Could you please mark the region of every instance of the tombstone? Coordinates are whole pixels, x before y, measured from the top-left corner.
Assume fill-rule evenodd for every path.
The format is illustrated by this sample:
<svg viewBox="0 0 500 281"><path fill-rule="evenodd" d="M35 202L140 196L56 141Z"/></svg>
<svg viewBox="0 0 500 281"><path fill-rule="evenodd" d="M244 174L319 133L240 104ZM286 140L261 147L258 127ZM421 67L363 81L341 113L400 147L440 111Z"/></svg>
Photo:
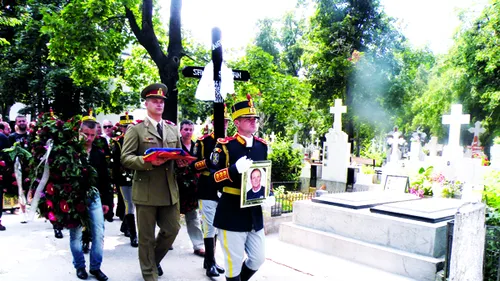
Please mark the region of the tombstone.
<svg viewBox="0 0 500 281"><path fill-rule="evenodd" d="M399 147L405 143L405 141L401 133L399 132L397 127L394 127L394 131L388 136L387 142L390 146L391 145L389 160L388 162L396 162L402 159L402 152Z"/></svg>
<svg viewBox="0 0 500 281"><path fill-rule="evenodd" d="M347 208L352 209L363 209L373 207L379 205L390 203L398 202L415 200L419 200L420 198L412 194L399 193L391 192L356 192L352 193L344 193L332 194L324 195L319 198L313 198L312 202Z"/></svg>
<svg viewBox="0 0 500 281"><path fill-rule="evenodd" d="M330 128L328 132L325 136L326 140L323 144L322 179L342 183L347 183L347 170L349 163L351 145L348 141L348 136L342 129L341 114L346 113L347 109L346 106L342 106L342 99L335 99L335 107L330 107L330 113L334 113L334 121L333 128Z"/></svg>
<svg viewBox="0 0 500 281"><path fill-rule="evenodd" d="M433 157L437 156L438 148L438 137L434 136L433 135L430 139L430 140L425 146L429 151L429 157Z"/></svg>
<svg viewBox="0 0 500 281"><path fill-rule="evenodd" d="M273 130L270 136L270 142L271 144L275 142L276 138L276 136Z"/></svg>
<svg viewBox="0 0 500 281"><path fill-rule="evenodd" d="M296 119L294 122L295 127L297 127L298 128L294 135L293 140L292 148L295 149L300 149L303 154L303 149L304 149L303 145L299 144L298 141L298 130L302 127L301 123L300 125Z"/></svg>
<svg viewBox="0 0 500 281"><path fill-rule="evenodd" d="M446 124L450 125L449 132L448 141L448 145L444 149L443 153L443 157L448 160L457 160L463 157L463 149L460 145L460 129L462 124L469 124L470 118L470 114L462 114L462 104L454 104L451 108L451 115L442 115L442 124Z"/></svg>
<svg viewBox="0 0 500 281"><path fill-rule="evenodd" d="M454 281L483 280L483 264L485 240L485 205L481 203L468 203L458 209L455 218L453 229L453 239L451 245L451 254L449 272L449 280Z"/></svg>
<svg viewBox="0 0 500 281"><path fill-rule="evenodd" d="M422 150L422 145L425 141L426 135L425 133L420 131L420 129L417 129L412 135L411 139L410 152L410 160L413 161L423 161L425 157L423 156L425 156Z"/></svg>

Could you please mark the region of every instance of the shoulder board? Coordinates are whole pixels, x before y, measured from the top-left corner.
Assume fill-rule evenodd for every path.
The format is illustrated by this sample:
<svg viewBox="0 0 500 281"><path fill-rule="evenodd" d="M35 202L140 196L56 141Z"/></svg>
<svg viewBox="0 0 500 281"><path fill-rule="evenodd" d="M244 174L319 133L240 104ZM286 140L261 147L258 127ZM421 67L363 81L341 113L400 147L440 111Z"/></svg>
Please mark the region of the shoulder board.
<svg viewBox="0 0 500 281"><path fill-rule="evenodd" d="M163 121L170 125L175 126L176 126L176 124L168 120L165 120Z"/></svg>
<svg viewBox="0 0 500 281"><path fill-rule="evenodd" d="M210 134L206 134L198 138L198 140L204 140L206 138L212 136Z"/></svg>
<svg viewBox="0 0 500 281"><path fill-rule="evenodd" d="M268 145L267 141L261 138L254 136L254 139L258 141L264 143L262 144Z"/></svg>
<svg viewBox="0 0 500 281"><path fill-rule="evenodd" d="M130 124L133 125L137 125L144 122L144 120L135 120L134 123Z"/></svg>
<svg viewBox="0 0 500 281"><path fill-rule="evenodd" d="M218 137L217 142L221 144L226 144L230 141L236 139L233 137L227 137L225 138L219 138Z"/></svg>

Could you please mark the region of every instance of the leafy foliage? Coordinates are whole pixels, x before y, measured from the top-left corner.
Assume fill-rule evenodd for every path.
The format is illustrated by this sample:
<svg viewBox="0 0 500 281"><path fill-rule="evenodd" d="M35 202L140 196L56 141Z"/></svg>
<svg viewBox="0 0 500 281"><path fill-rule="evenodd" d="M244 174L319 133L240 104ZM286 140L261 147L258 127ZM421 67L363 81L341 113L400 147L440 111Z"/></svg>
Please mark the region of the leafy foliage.
<svg viewBox="0 0 500 281"><path fill-rule="evenodd" d="M302 156L300 151L292 148L292 142L284 140L278 137L276 141L271 144L271 152L268 156L268 159L272 161L272 170L271 181L275 182L284 181L298 181L301 172L302 164Z"/></svg>

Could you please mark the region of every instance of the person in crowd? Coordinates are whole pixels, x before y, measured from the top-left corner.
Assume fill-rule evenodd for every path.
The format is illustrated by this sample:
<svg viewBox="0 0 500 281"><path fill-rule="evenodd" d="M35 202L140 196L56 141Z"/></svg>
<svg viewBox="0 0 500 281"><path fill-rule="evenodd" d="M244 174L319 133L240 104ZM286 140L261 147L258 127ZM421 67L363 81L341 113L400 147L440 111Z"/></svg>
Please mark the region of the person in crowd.
<svg viewBox="0 0 500 281"><path fill-rule="evenodd" d="M92 167L97 171L97 177L96 184L99 191L88 203L88 209L90 220L90 233L92 241L92 245L90 251L90 262L89 273L95 276L96 280L103 281L109 278L101 271L101 266L103 258L104 232L104 215L109 211L112 198L112 194L110 189L109 178L105 155L94 143L96 135L96 125L95 118L91 116L85 116L82 121L80 132L85 141L85 148L87 152L87 160ZM88 279L88 274L86 270L85 261L82 244L82 227L70 228L70 246L73 259L73 264L76 270L76 274L79 279Z"/></svg>
<svg viewBox="0 0 500 281"><path fill-rule="evenodd" d="M135 171L132 183L132 199L136 207L139 241L139 260L143 278L147 281L156 281L163 273L160 263L173 243L180 229L179 194L174 172L174 161L168 158L158 158L150 162L144 161L144 152L150 148L181 148L179 131L175 124L167 120L162 120L167 91L167 87L163 84L151 84L141 92L141 96L145 101L147 116L144 121L128 128L124 138L121 160L124 167ZM160 230L155 239L155 230L157 224Z"/></svg>
<svg viewBox="0 0 500 281"><path fill-rule="evenodd" d="M108 143L109 144L113 135L113 127L114 127L111 121L109 120L103 120L103 126L102 124L103 129L104 133L103 131L102 137L105 138Z"/></svg>
<svg viewBox="0 0 500 281"><path fill-rule="evenodd" d="M130 245L133 247L138 247L138 243L135 216L135 207L132 201L132 179L133 175L132 170L126 168L122 165L120 160L124 139L124 135L126 132L129 125L133 124L133 116L128 114L128 111L124 116L120 116L119 126L122 134L111 139L112 163L112 171L114 184L119 189L125 204L125 217L120 228L123 233L130 238Z"/></svg>
<svg viewBox="0 0 500 281"><path fill-rule="evenodd" d="M27 127L28 129L28 124L25 116L23 115L17 115L15 121L15 126L17 126L17 130L9 135L9 140L11 145L14 145L14 143L20 143L23 148L27 149L29 146L29 137Z"/></svg>
<svg viewBox="0 0 500 281"><path fill-rule="evenodd" d="M11 147L10 146L10 142L7 136L4 132L5 132L5 124L2 122L0 122L0 159L4 159L8 156L3 151L3 149ZM2 225L1 218L2 218L3 208L3 197L4 191L7 187L5 186L6 180L7 179L3 180L5 175L1 174L0 175L1 178L0 181L0 231L5 231L6 227ZM1 162L5 165L5 161L1 160L0 161Z"/></svg>
<svg viewBox="0 0 500 281"><path fill-rule="evenodd" d="M265 261L265 239L263 227L263 213L260 205L250 207L240 208L240 200L242 192L247 192L241 190L242 174L249 170L253 162L266 160L268 148L265 141L253 135L256 131L258 116L251 97L247 95L248 100L236 103L232 108L232 118L237 130L235 136L217 140L211 159L214 168L213 179L219 186L222 192L216 211L213 224L222 232L219 236L223 251L226 265L226 280L246 281L250 279ZM247 259L243 260L246 253Z"/></svg>
<svg viewBox="0 0 500 281"><path fill-rule="evenodd" d="M213 224L213 220L219 197L216 185L215 184L210 175L211 165L210 156L215 146L216 142L213 132L198 138L197 143L196 141L194 152L197 158L196 162L192 164L197 171L201 173L198 185L198 193L199 203L201 211L204 231L205 256L203 266L206 270L206 275L210 277L216 277L225 272L224 268L220 266L216 263L215 255L217 231ZM230 120L229 114L225 110L224 119L224 134L226 133L227 127Z"/></svg>
<svg viewBox="0 0 500 281"><path fill-rule="evenodd" d="M193 246L194 254L203 257L205 253L204 247L203 234L201 228L200 219L198 211L197 188L198 176L200 175L188 167L178 168L177 177L177 183L179 188L180 204L180 213L183 214L186 222L187 231ZM183 150L187 152L190 155L194 155L194 150L195 144L192 139L194 127L194 123L189 120L183 120L180 124L181 143Z"/></svg>

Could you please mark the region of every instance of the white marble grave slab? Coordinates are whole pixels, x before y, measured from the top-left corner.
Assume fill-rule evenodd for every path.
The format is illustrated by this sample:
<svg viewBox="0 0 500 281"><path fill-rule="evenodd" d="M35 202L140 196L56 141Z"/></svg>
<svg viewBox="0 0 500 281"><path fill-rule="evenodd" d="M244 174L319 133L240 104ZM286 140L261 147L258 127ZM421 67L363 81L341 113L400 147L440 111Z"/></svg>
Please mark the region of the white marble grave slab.
<svg viewBox="0 0 500 281"><path fill-rule="evenodd" d="M426 198L422 200L416 200L408 202L400 202L371 207L370 212L387 215L431 223L435 223L453 219L456 212L459 207L464 204L464 202L456 199L438 198Z"/></svg>
<svg viewBox="0 0 500 281"><path fill-rule="evenodd" d="M416 200L421 199L413 194L396 193L392 192L355 192L353 193L344 193L332 194L324 195L320 197L311 199L313 202L331 205L341 207L353 209L361 209L368 208L379 205L383 204L406 201L411 200Z"/></svg>

